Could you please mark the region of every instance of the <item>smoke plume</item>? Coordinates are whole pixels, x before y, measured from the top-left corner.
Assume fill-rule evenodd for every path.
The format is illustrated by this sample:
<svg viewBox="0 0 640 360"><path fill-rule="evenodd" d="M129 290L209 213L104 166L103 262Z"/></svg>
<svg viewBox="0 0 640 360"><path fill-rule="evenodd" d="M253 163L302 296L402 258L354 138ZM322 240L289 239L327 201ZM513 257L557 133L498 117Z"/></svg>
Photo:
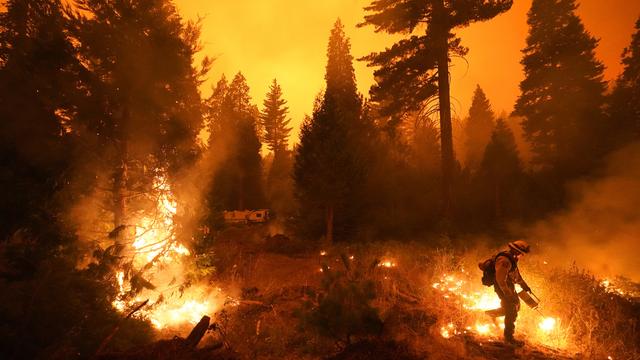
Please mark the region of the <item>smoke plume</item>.
<svg viewBox="0 0 640 360"><path fill-rule="evenodd" d="M640 252L638 248L640 244L640 144L636 143L621 149L609 157L603 176L595 180L587 180L571 184L569 189L572 196L569 207L564 211L534 225L529 231L529 237L549 258L550 262L565 265L573 262L599 276L607 276L622 275L634 281L640 281Z"/></svg>

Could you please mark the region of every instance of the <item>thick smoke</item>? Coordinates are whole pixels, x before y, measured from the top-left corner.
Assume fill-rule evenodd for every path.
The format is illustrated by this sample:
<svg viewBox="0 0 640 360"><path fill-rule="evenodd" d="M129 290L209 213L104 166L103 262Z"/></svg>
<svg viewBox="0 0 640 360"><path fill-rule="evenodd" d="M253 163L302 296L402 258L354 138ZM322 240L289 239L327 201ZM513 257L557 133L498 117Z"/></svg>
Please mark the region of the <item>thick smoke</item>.
<svg viewBox="0 0 640 360"><path fill-rule="evenodd" d="M640 144L636 143L619 150L609 157L604 175L598 179L579 182L570 186L572 200L568 209L534 225L529 232L529 237L553 263L565 265L575 262L579 266L585 268L599 276L611 276L622 275L636 282L640 281Z"/></svg>

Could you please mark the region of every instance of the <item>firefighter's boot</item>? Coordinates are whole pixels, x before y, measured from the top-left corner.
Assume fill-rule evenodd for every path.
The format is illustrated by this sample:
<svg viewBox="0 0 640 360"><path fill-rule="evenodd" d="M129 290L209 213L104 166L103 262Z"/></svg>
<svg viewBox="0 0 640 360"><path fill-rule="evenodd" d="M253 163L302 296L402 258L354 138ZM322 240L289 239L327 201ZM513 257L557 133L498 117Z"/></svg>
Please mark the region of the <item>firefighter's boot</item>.
<svg viewBox="0 0 640 360"><path fill-rule="evenodd" d="M520 347L524 346L524 341L516 339L512 336L505 336L505 344L515 347Z"/></svg>

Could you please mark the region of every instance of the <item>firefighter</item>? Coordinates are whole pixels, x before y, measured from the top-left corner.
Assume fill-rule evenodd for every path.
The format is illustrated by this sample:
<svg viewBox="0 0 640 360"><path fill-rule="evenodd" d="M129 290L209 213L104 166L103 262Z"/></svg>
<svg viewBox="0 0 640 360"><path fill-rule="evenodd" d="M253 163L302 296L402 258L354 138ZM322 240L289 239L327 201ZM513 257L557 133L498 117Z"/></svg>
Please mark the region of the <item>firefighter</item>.
<svg viewBox="0 0 640 360"><path fill-rule="evenodd" d="M497 254L495 258L495 278L494 289L501 301L501 313L505 316L504 321L505 325L504 330L504 339L507 344L518 346L523 346L524 342L514 338L515 323L520 306L520 301L517 293L515 290L515 284L519 284L523 290L529 292L531 289L522 278L517 266L519 259L530 251L528 243L523 240L516 240L508 244L508 250Z"/></svg>

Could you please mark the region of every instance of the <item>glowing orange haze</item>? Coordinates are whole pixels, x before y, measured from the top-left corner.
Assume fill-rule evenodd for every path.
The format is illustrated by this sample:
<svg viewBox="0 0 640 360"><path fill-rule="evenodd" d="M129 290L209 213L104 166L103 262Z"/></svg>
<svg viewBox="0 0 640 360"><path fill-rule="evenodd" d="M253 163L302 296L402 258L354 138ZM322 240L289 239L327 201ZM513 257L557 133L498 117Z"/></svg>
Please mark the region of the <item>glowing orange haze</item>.
<svg viewBox="0 0 640 360"><path fill-rule="evenodd" d="M286 98L289 102L293 122L297 128L305 113L311 113L314 96L323 88L326 47L330 30L337 17L341 18L352 43L352 54L357 58L392 44L393 38L384 34L375 34L372 27L355 28L364 16L363 7L369 4L370 0L246 0L224 1L196 0L176 0L177 6L187 20L203 16L202 27L203 54L217 57L209 81L203 85L203 94L208 97L211 85L224 73L229 77L240 70L247 77L254 101L260 106L269 84L274 77L281 83ZM488 22L475 24L461 31L463 43L471 49L465 61L455 60L452 72L453 113L461 117L465 116L476 84L480 84L488 95L496 112L511 111L519 92L518 85L523 76L520 61L527 33L526 15L532 0L515 0L512 10ZM601 41L596 54L606 66L605 79L614 79L621 70L620 57L623 48L629 44L635 21L640 15L640 1L618 0L584 0L578 11L587 29ZM373 81L372 70L361 62L354 62L359 91L366 94ZM291 142L298 141L296 132Z"/></svg>

